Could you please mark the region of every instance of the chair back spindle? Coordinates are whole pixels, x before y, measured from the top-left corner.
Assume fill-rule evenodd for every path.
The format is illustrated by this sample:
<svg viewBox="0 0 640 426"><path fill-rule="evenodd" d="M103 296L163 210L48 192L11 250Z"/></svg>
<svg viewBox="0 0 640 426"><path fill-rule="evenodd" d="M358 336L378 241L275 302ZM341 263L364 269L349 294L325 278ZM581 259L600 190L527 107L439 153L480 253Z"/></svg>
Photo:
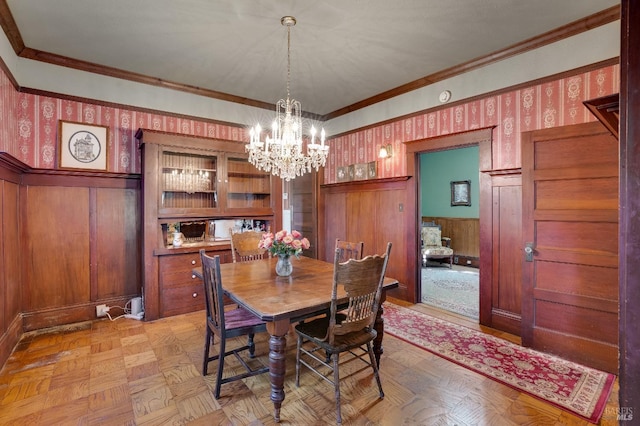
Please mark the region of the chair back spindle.
<svg viewBox="0 0 640 426"><path fill-rule="evenodd" d="M346 261L350 259L362 259L363 255L363 248L364 242L353 242L336 239L335 249L340 251L339 259L341 263Z"/></svg>

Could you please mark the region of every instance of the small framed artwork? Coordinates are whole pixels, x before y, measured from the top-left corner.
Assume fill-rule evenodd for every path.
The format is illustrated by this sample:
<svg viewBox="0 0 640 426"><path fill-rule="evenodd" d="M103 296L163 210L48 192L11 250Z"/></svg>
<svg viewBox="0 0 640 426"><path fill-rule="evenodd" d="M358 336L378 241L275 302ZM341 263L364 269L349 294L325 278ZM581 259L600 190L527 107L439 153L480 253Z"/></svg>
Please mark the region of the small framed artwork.
<svg viewBox="0 0 640 426"><path fill-rule="evenodd" d="M58 152L59 150L59 167L63 169L80 169L100 171L107 171L107 154L108 126L91 125L82 123L63 121L59 122L58 136L59 140Z"/></svg>
<svg viewBox="0 0 640 426"><path fill-rule="evenodd" d="M354 180L366 180L368 176L368 164L366 163L356 163L354 166Z"/></svg>
<svg viewBox="0 0 640 426"><path fill-rule="evenodd" d="M347 166L348 168L348 180L351 181L355 180L355 164L351 164Z"/></svg>
<svg viewBox="0 0 640 426"><path fill-rule="evenodd" d="M451 206L471 206L470 191L470 180L463 181L451 181Z"/></svg>
<svg viewBox="0 0 640 426"><path fill-rule="evenodd" d="M337 182L345 182L349 181L348 168L348 166L338 166L337 169L336 174Z"/></svg>
<svg viewBox="0 0 640 426"><path fill-rule="evenodd" d="M372 161L366 164L369 166L367 167L368 175L368 179L375 179L377 176L377 161Z"/></svg>

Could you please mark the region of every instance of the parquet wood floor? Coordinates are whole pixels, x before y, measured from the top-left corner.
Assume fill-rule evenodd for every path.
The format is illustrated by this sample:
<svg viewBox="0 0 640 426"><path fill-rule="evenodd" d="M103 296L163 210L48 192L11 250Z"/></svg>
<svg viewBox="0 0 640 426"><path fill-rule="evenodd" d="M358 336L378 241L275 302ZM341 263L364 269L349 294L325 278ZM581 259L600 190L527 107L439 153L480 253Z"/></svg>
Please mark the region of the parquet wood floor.
<svg viewBox="0 0 640 426"><path fill-rule="evenodd" d="M212 363L207 378L200 375L204 336L204 311L149 322L128 319L101 320L25 334L0 373L0 425L274 425L268 375L262 375L223 385L221 399L215 400L212 395L216 365ZM584 425L588 423L554 407L449 362L386 334L380 371L386 398L380 400L370 372L362 372L342 382L342 412L345 425ZM287 340L287 374L285 385L286 396L281 413L283 425L316 425L335 424L334 395L332 387L314 375L301 373L301 387L294 386L295 338L291 334ZM517 337L485 329L463 317L456 316L421 305L411 305L412 308L518 342ZM617 384L600 424L616 425ZM268 363L268 335L256 336L257 356L253 362ZM229 368L238 368L238 363L229 356Z"/></svg>

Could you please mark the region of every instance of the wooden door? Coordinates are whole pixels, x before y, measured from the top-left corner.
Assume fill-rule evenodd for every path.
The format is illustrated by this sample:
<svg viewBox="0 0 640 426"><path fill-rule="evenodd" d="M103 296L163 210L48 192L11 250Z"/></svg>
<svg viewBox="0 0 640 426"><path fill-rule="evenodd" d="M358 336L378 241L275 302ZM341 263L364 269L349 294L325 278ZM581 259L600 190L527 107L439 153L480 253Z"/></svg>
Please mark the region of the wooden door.
<svg viewBox="0 0 640 426"><path fill-rule="evenodd" d="M302 252L307 257L318 258L317 211L317 196L316 192L317 180L317 172L311 173L307 173L290 181L290 192L291 228L300 231L304 237L308 238L311 244L309 249Z"/></svg>
<svg viewBox="0 0 640 426"><path fill-rule="evenodd" d="M618 365L618 145L616 139L598 122L524 133L522 138L523 198L523 281L522 344L596 368L616 373ZM530 262L526 260L526 244L532 247Z"/></svg>

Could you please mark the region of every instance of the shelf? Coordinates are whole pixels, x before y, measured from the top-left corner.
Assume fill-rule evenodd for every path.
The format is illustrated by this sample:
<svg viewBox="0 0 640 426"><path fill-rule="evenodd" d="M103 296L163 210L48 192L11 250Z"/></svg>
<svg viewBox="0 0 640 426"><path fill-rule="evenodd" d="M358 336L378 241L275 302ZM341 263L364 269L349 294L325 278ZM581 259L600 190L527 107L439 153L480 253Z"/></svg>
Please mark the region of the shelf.
<svg viewBox="0 0 640 426"><path fill-rule="evenodd" d="M235 192L227 192L228 195L240 195L259 196L269 196L272 194L269 192L239 192L233 191Z"/></svg>
<svg viewBox="0 0 640 426"><path fill-rule="evenodd" d="M163 192L166 193L177 193L196 194L200 193L207 194L211 193L216 195L217 191L215 190L203 190L189 191L177 189L164 189Z"/></svg>
<svg viewBox="0 0 640 426"><path fill-rule="evenodd" d="M263 178L269 178L270 175L268 174L257 172L246 172L244 171L240 172L236 172L230 171L228 174L229 177L251 177L256 178L254 177Z"/></svg>
<svg viewBox="0 0 640 426"><path fill-rule="evenodd" d="M162 173L165 174L171 174L174 170L178 171L189 172L198 172L202 171L203 172L216 173L218 169L202 168L198 168L180 167L168 166L164 166L162 169Z"/></svg>

